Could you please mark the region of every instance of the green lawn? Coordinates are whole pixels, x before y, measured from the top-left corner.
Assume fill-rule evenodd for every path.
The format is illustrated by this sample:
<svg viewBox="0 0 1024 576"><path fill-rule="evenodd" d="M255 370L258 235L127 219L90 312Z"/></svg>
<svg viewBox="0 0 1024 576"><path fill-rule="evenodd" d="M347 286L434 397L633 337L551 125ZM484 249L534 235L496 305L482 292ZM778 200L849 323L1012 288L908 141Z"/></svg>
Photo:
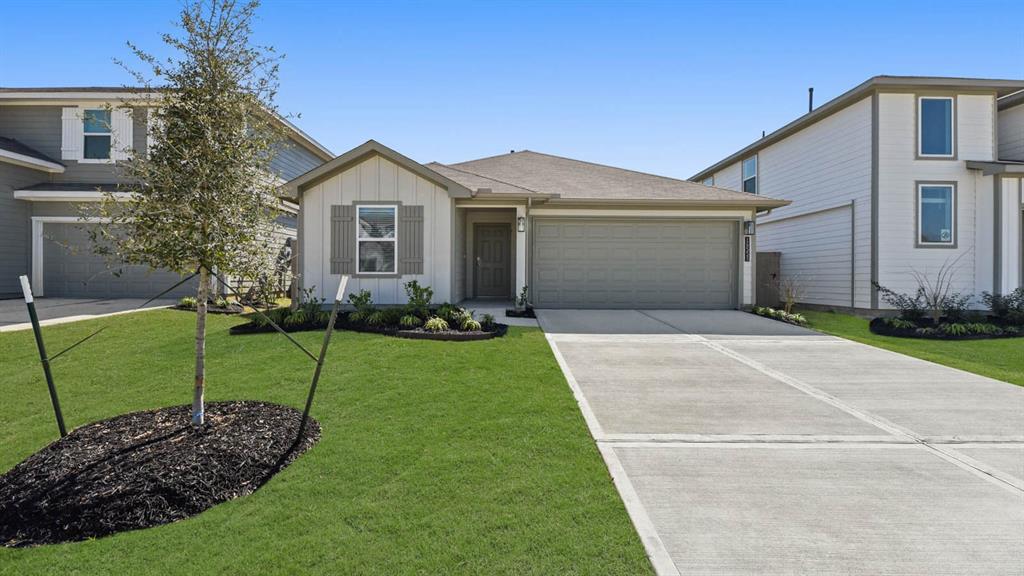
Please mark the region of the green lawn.
<svg viewBox="0 0 1024 576"><path fill-rule="evenodd" d="M823 332L986 376L1024 386L1024 338L956 341L947 341L901 338L877 335L869 332L867 319L833 312L801 311L809 321L812 328Z"/></svg>
<svg viewBox="0 0 1024 576"><path fill-rule="evenodd" d="M646 574L652 570L565 381L540 330L512 328L506 338L480 342L452 343L407 340L344 332L335 335L313 412L323 426L323 440L255 494L220 505L187 521L85 542L28 549L0 549L0 573L7 574L421 574ZM108 330L55 362L54 370L68 424L73 427L121 413L190 402L194 314L176 311L157 311L44 328L50 350L57 351L103 324ZM260 399L302 407L314 364L279 335L228 336L227 327L242 320L212 315L209 324L207 400ZM56 429L30 331L0 334L0 470L6 470L56 438ZM295 336L310 349L317 349L323 333L302 333Z"/></svg>

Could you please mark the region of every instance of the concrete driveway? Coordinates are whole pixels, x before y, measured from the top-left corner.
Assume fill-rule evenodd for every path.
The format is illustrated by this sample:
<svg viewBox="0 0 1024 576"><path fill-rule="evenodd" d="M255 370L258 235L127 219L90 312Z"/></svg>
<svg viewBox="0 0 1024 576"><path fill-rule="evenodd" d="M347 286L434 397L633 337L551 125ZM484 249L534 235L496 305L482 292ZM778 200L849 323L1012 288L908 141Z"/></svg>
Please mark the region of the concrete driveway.
<svg viewBox="0 0 1024 576"><path fill-rule="evenodd" d="M56 324L89 319L107 315L126 313L134 311L141 305L145 303L146 299L95 299L73 298L38 298L35 302L38 315L42 325ZM19 298L0 300L0 331L10 331L30 328L28 313L24 300ZM176 301L161 299L147 304L146 309L175 305Z"/></svg>
<svg viewBox="0 0 1024 576"><path fill-rule="evenodd" d="M658 573L664 574L1024 574L1024 388L736 311L539 311L538 317Z"/></svg>

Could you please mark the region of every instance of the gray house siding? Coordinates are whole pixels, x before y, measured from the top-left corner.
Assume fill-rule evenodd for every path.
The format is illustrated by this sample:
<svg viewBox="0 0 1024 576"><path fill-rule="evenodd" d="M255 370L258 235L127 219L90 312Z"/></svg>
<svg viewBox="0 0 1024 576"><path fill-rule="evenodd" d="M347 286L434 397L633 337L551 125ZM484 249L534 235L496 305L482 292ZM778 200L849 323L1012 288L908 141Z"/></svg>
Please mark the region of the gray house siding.
<svg viewBox="0 0 1024 576"><path fill-rule="evenodd" d="M0 106L0 135L18 140L24 144L64 164L67 168L63 174L45 174L40 172L36 182L112 183L116 181L115 168L112 164L82 163L72 160L61 160L62 128L61 124L62 106ZM133 120L133 146L137 151L146 149L147 115L144 109L137 109L139 113L135 114Z"/></svg>
<svg viewBox="0 0 1024 576"><path fill-rule="evenodd" d="M0 297L13 296L20 293L18 276L29 273L31 252L30 231L31 227L29 203L14 199L13 190L39 181L39 177L42 173L31 169L0 163Z"/></svg>
<svg viewBox="0 0 1024 576"><path fill-rule="evenodd" d="M323 161L318 157L293 141L278 147L275 154L270 163L271 170L284 180L288 181L321 165Z"/></svg>

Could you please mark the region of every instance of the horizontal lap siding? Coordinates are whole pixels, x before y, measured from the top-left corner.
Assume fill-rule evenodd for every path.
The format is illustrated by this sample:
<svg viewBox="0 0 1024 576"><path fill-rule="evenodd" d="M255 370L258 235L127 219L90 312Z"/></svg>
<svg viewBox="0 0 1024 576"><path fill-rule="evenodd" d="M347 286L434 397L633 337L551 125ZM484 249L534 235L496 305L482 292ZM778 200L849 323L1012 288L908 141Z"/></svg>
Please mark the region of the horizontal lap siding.
<svg viewBox="0 0 1024 576"><path fill-rule="evenodd" d="M30 233L30 203L13 198L13 190L36 182L42 173L31 169L0 163L0 295L8 295L20 293L19 275L29 275L31 246Z"/></svg>
<svg viewBox="0 0 1024 576"><path fill-rule="evenodd" d="M760 151L759 156L759 192L764 195L793 201L791 205L771 211L758 228L757 247L759 251L781 252L782 273L800 273L807 289L801 301L850 307L850 281L851 257L856 259L856 307L870 307L871 239L871 155L872 99L868 97ZM813 258L823 257L821 270L814 273ZM856 226L855 248L851 250L851 226ZM852 200L855 206L855 214L847 207ZM775 224L769 222L780 218L790 218Z"/></svg>
<svg viewBox="0 0 1024 576"><path fill-rule="evenodd" d="M423 273L407 274L397 278L352 277L346 292L351 293L364 289L371 291L375 302L383 304L403 303L407 300L402 284L414 279L433 288L435 302L451 300L451 238L453 206L446 190L382 157L373 156L304 191L301 198L303 287L315 286L318 294L333 299L341 275L331 271L331 207L362 202L396 202L410 206L422 206L423 228Z"/></svg>
<svg viewBox="0 0 1024 576"><path fill-rule="evenodd" d="M814 304L837 306L851 306L851 210L847 207L815 214L762 225L758 229L758 239L759 251L781 251L780 275L793 280L804 290L798 301ZM772 246L771 250L764 249L765 244Z"/></svg>
<svg viewBox="0 0 1024 576"><path fill-rule="evenodd" d="M964 160L992 160L994 155L992 135L995 97L982 95L958 95L956 107L957 160L920 160L915 158L917 102L914 94L879 94L880 107L879 114L879 283L900 292L914 293L917 288L914 271L934 278L943 266L954 266L953 290L963 293L980 295L981 290L990 290L991 283L991 265L980 259L992 261L991 242L993 215L991 211L992 179L966 169ZM916 228L916 181L952 181L957 183L956 223L957 248L920 248L915 246Z"/></svg>
<svg viewBox="0 0 1024 576"><path fill-rule="evenodd" d="M1024 161L1024 103L1004 110L999 112L998 146L999 144L998 158L1002 160L1009 160Z"/></svg>

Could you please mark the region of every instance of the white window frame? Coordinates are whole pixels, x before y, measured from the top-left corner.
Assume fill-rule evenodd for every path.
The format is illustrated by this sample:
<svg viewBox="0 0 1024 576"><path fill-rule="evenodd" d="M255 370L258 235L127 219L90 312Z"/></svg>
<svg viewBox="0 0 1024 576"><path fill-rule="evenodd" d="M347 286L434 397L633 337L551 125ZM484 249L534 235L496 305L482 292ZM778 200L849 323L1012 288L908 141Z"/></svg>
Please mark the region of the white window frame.
<svg viewBox="0 0 1024 576"><path fill-rule="evenodd" d="M957 246L957 188L955 184L944 182L919 182L917 185L916 202L916 208L917 216L915 244L919 247L940 247L949 248ZM924 187L935 188L947 188L951 191L950 202L950 209L951 213L950 224L950 240L947 242L927 242L922 239L923 208L922 203L922 192Z"/></svg>
<svg viewBox="0 0 1024 576"><path fill-rule="evenodd" d="M356 245L355 256L356 272L358 275L377 276L390 276L398 274L398 245L399 225L398 204L364 204L356 206L355 222L356 234ZM394 269L391 271L363 271L360 266L361 265L360 254L360 242L394 242ZM360 211L364 209L375 209L388 208L392 210L394 217L394 228L395 232L393 238L361 238Z"/></svg>
<svg viewBox="0 0 1024 576"><path fill-rule="evenodd" d="M953 159L956 155L956 99L952 96L919 96L917 103L917 152L919 157L924 158L930 158ZM950 154L929 154L923 152L923 108L922 104L924 100L948 100L950 103Z"/></svg>
<svg viewBox="0 0 1024 576"><path fill-rule="evenodd" d="M759 194L759 162L758 155L755 154L742 160L740 163L741 181L740 191L746 192L745 182L751 179L754 179L755 183L753 194ZM744 164L750 160L754 160L754 175L745 178L743 174L744 170Z"/></svg>
<svg viewBox="0 0 1024 576"><path fill-rule="evenodd" d="M713 175L706 178L702 181L702 184L706 186L714 186L714 177Z"/></svg>
<svg viewBox="0 0 1024 576"><path fill-rule="evenodd" d="M81 107L82 136L81 145L81 157L77 162L84 163L109 164L115 162L114 155L114 150L115 140L113 132L113 110L109 110L105 108L87 107ZM109 136L110 140L110 145L107 158L85 158L86 149L85 144L86 138L90 136ZM85 128L86 114L91 111L109 112L110 116L110 120L107 128L107 132L86 132Z"/></svg>

